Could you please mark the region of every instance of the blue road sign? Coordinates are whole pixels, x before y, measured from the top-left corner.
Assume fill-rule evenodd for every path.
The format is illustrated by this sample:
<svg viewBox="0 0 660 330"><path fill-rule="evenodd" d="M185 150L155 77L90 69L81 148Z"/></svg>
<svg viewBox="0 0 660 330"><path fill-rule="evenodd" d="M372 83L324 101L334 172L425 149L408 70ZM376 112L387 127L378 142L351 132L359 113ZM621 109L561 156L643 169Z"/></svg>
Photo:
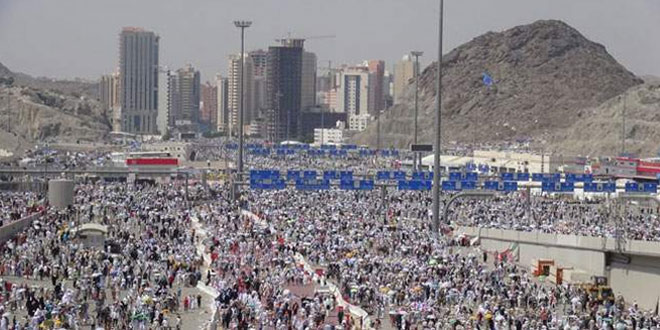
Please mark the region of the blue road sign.
<svg viewBox="0 0 660 330"><path fill-rule="evenodd" d="M655 183L645 183L629 182L625 184L625 192L630 193L657 193L657 184Z"/></svg>
<svg viewBox="0 0 660 330"><path fill-rule="evenodd" d="M374 181L372 180L341 180L340 183L340 189L345 190L373 190L374 186Z"/></svg>
<svg viewBox="0 0 660 330"><path fill-rule="evenodd" d="M490 190L504 192L514 192L518 190L518 182L514 181L488 181L484 182L484 189L486 190Z"/></svg>
<svg viewBox="0 0 660 330"><path fill-rule="evenodd" d="M327 170L323 172L323 178L327 180L335 180L339 178L338 172L335 170Z"/></svg>
<svg viewBox="0 0 660 330"><path fill-rule="evenodd" d="M301 178L301 171L299 170L288 170L287 173L287 180L297 180Z"/></svg>
<svg viewBox="0 0 660 330"><path fill-rule="evenodd" d="M431 180L433 177L433 173L431 172L426 172L418 171L412 173L412 179L415 180Z"/></svg>
<svg viewBox="0 0 660 330"><path fill-rule="evenodd" d="M479 172L482 173L488 173L490 169L488 165L483 164L479 164L478 167Z"/></svg>
<svg viewBox="0 0 660 330"><path fill-rule="evenodd" d="M392 178L392 174L390 171L386 171L382 170L380 171L378 171L376 176L377 180L389 180Z"/></svg>
<svg viewBox="0 0 660 330"><path fill-rule="evenodd" d="M313 157L321 157L325 156L325 151L321 149L308 149L307 151L307 155Z"/></svg>
<svg viewBox="0 0 660 330"><path fill-rule="evenodd" d="M281 190L286 188L286 182L280 178L274 179L250 179L250 189L269 190Z"/></svg>
<svg viewBox="0 0 660 330"><path fill-rule="evenodd" d="M304 170L302 173L302 178L305 180L312 179L316 179L317 177L317 171L315 170Z"/></svg>
<svg viewBox="0 0 660 330"><path fill-rule="evenodd" d="M502 172L500 175L500 179L504 181L514 181L514 173L512 172Z"/></svg>
<svg viewBox="0 0 660 330"><path fill-rule="evenodd" d="M449 180L452 181L477 181L478 179L478 173L474 172L450 172L449 175Z"/></svg>
<svg viewBox="0 0 660 330"><path fill-rule="evenodd" d="M395 157L399 155L399 152L396 150L390 149L392 150L382 150L380 151L382 156L386 156Z"/></svg>
<svg viewBox="0 0 660 330"><path fill-rule="evenodd" d="M443 181L442 182L442 190L451 191L473 190L477 188L476 185L476 181L470 181L466 180L460 181L445 180Z"/></svg>
<svg viewBox="0 0 660 330"><path fill-rule="evenodd" d="M477 165L472 162L467 162L465 166L466 170L472 172L477 170Z"/></svg>
<svg viewBox="0 0 660 330"><path fill-rule="evenodd" d="M614 193L616 190L616 184L613 182L585 182L583 188L584 192L593 192L610 193Z"/></svg>
<svg viewBox="0 0 660 330"><path fill-rule="evenodd" d="M549 181L550 182L559 182L561 179L561 174L559 173L546 174L544 173L533 173L532 176L532 181L539 182Z"/></svg>
<svg viewBox="0 0 660 330"><path fill-rule="evenodd" d="M248 148L248 153L254 155L268 156L270 153L270 149L262 148Z"/></svg>
<svg viewBox="0 0 660 330"><path fill-rule="evenodd" d="M330 188L330 184L329 180L306 179L300 179L296 181L296 189L299 190L307 191L314 190L327 190Z"/></svg>
<svg viewBox="0 0 660 330"><path fill-rule="evenodd" d="M443 181L442 182L442 187L441 185L442 190L447 191L459 191L460 189L460 188L457 181L449 181L445 180Z"/></svg>
<svg viewBox="0 0 660 330"><path fill-rule="evenodd" d="M353 178L353 171L349 171L345 170L339 172L339 176L340 180L352 180Z"/></svg>
<svg viewBox="0 0 660 330"><path fill-rule="evenodd" d="M572 182L563 182L547 181L543 181L542 184L542 191L545 192L570 193L574 192L574 183Z"/></svg>
<svg viewBox="0 0 660 330"><path fill-rule="evenodd" d="M591 174L581 174L567 173L565 177L565 181L568 182L593 182L593 175Z"/></svg>
<svg viewBox="0 0 660 330"><path fill-rule="evenodd" d="M646 183L642 184L644 185L643 191L646 193L657 193L657 186L659 186L655 183Z"/></svg>
<svg viewBox="0 0 660 330"><path fill-rule="evenodd" d="M424 191L426 191L431 190L432 186L432 181L426 180L412 180L408 181L404 180L400 180L399 182L398 180L398 189L401 190Z"/></svg>
<svg viewBox="0 0 660 330"><path fill-rule="evenodd" d="M513 182L514 181L529 181L530 179L530 175L529 173L525 173L517 172L519 173L515 173Z"/></svg>
<svg viewBox="0 0 660 330"><path fill-rule="evenodd" d="M276 179L280 178L280 171L278 170L250 170L249 175L251 180L252 179L258 180L263 179Z"/></svg>
<svg viewBox="0 0 660 330"><path fill-rule="evenodd" d="M330 151L330 155L332 156L339 157L347 156L347 150L340 149L340 150L335 149L331 149Z"/></svg>
<svg viewBox="0 0 660 330"><path fill-rule="evenodd" d="M392 174L392 178L395 180L405 180L406 178L406 173L403 171L393 171Z"/></svg>

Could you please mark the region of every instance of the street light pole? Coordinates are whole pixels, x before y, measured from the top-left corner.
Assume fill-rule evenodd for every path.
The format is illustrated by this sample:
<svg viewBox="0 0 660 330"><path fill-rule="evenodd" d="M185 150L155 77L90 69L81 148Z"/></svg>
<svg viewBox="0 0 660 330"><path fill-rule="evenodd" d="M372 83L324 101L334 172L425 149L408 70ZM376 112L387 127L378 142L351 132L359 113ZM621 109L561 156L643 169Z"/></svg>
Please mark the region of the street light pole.
<svg viewBox="0 0 660 330"><path fill-rule="evenodd" d="M435 237L438 235L439 227L439 216L440 210L439 206L440 180L441 173L440 168L441 142L441 111L442 72L443 35L443 13L444 1L440 0L439 24L438 53L436 80L437 87L436 104L435 133L435 146L434 150L435 154L434 160L433 179L433 213L432 236Z"/></svg>
<svg viewBox="0 0 660 330"><path fill-rule="evenodd" d="M415 79L415 86L414 109L414 144L418 144L418 98L419 76L419 57L423 55L423 51L411 51L411 55L415 58L414 75ZM413 156L414 158L413 162L413 166L414 170L418 170L420 161L419 153L415 152Z"/></svg>
<svg viewBox="0 0 660 330"><path fill-rule="evenodd" d="M381 129L380 122L381 110L378 110L377 115L377 134L376 149L376 153L378 153L380 151L381 147Z"/></svg>
<svg viewBox="0 0 660 330"><path fill-rule="evenodd" d="M244 73L244 34L245 29L251 26L252 22L248 21L234 21L235 26L241 29L241 43L240 66L241 75L240 88L240 97L239 120L239 139L238 162L237 160L238 168L237 167L239 181L242 181L243 165L243 159L244 137L243 131L244 119L244 88L245 84Z"/></svg>
<svg viewBox="0 0 660 330"><path fill-rule="evenodd" d="M625 156L625 141L626 137L625 136L626 132L625 127L626 105L626 94L622 95L623 99L622 119L622 127L621 146L621 156Z"/></svg>

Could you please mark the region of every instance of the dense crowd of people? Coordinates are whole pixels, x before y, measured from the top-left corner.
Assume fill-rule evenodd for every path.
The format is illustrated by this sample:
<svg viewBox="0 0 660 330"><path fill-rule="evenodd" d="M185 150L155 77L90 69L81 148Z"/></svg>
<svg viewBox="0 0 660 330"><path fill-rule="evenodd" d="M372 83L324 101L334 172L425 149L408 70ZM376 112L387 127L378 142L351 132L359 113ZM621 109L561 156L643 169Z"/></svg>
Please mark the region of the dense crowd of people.
<svg viewBox="0 0 660 330"><path fill-rule="evenodd" d="M334 328L469 329L657 329L660 321L655 315L621 299L600 301L577 286L552 284L541 281L512 261L493 257L493 253L466 245L451 229L461 225L553 233L613 237L616 230L611 203L603 201L579 201L513 193L486 200L465 200L457 202L449 214L452 224L441 229L443 236L430 233L431 192L400 191L395 188L369 191L298 191L293 188L269 191L243 189L237 201L228 194L229 182L212 182L208 188L198 183L185 189L178 180L149 184L78 182L73 206L64 210L48 209L34 193L0 193L0 209L3 221L15 220L38 210L44 215L0 248L0 329L147 329L191 329L211 320L221 329L329 329ZM290 155L247 155L248 168L348 169L358 173L401 167L396 157L314 157L303 154ZM654 209L646 208L624 213L625 233L629 239L660 240L660 224ZM234 156L234 151L222 147L222 142L205 141L205 146L194 149L198 160L215 160ZM81 225L91 223L104 226L106 242L97 246L80 235ZM369 315L363 318L346 310L344 301ZM214 297L208 297L195 287L211 287ZM100 155L79 156L83 164ZM441 207L452 196L448 193L441 194ZM330 285L338 289L339 297L324 289ZM211 305L211 313L199 315Z"/></svg>
<svg viewBox="0 0 660 330"><path fill-rule="evenodd" d="M29 329L50 328L82 329L83 325L107 329L160 329L175 325L180 313L188 312L191 305L195 308L198 294L182 295L182 290L189 291L201 278L201 256L196 253L196 240L185 205L184 191L171 185L130 187L124 184L84 184L77 187L75 207L60 211L50 210L30 227L3 246L0 252L0 273L3 277L4 297L0 312L8 319L11 315L11 329ZM106 226L107 234L105 244L99 246L89 245L77 234L82 224L91 222ZM201 191L192 190L192 198L199 198Z"/></svg>
<svg viewBox="0 0 660 330"><path fill-rule="evenodd" d="M660 241L660 219L656 206L623 206L612 200L580 201L572 199L565 199L536 196L528 198L522 193L513 194L500 196L489 200L465 200L457 202L452 208L450 217L456 225L476 226L484 228L507 229L521 231L599 237L615 238L619 229L627 240Z"/></svg>
<svg viewBox="0 0 660 330"><path fill-rule="evenodd" d="M392 315L393 324L400 328L451 328L460 324L465 328L487 327L519 329L554 328L607 328L606 324L613 326L626 323L645 324L657 324L657 319L636 309L628 310L622 302L601 304L578 287L546 285L538 282L527 272L511 264L494 260L487 264L479 252L456 246L456 242L449 238L437 240L431 237L427 222L407 217L405 213L426 213L430 200L417 195L418 204L408 203L406 197L395 194L387 198L387 211L383 212L380 194L374 193L335 191L313 193L285 190L267 192L250 192L248 209L278 230L278 234L297 252L304 256L312 263L324 267L328 279L337 283L346 299L376 316Z"/></svg>
<svg viewBox="0 0 660 330"><path fill-rule="evenodd" d="M20 219L29 215L43 210L39 202L40 196L33 192L0 191L0 226L1 226Z"/></svg>

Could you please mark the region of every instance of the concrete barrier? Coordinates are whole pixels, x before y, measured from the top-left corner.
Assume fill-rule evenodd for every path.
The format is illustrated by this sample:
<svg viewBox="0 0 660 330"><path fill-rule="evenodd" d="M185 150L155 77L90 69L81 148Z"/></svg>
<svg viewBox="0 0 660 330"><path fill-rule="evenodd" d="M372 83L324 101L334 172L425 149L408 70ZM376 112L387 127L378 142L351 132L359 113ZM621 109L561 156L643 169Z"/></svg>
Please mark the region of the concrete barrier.
<svg viewBox="0 0 660 330"><path fill-rule="evenodd" d="M0 244L7 242L20 232L31 225L33 221L45 214L45 212L35 213L15 221L9 223L0 227Z"/></svg>
<svg viewBox="0 0 660 330"><path fill-rule="evenodd" d="M629 302L636 301L641 307L654 310L660 297L660 242L654 242L630 240L626 242L623 253L616 252L616 242L613 238L564 235L471 227L458 227L455 232L475 237L479 236L482 247L489 251L502 251L510 247L512 243L519 243L518 262L525 267L530 266L533 259L553 259L560 265L573 267L587 272L592 275L607 276L614 291L617 295L621 295Z"/></svg>
<svg viewBox="0 0 660 330"><path fill-rule="evenodd" d="M74 187L74 183L72 180L58 179L56 180L50 180L48 184L48 199L51 206L59 209L63 209L73 204Z"/></svg>
<svg viewBox="0 0 660 330"><path fill-rule="evenodd" d="M37 193L41 193L46 191L47 184L45 182L35 181L30 182L22 181L16 181L12 182L0 182L0 191L29 191Z"/></svg>

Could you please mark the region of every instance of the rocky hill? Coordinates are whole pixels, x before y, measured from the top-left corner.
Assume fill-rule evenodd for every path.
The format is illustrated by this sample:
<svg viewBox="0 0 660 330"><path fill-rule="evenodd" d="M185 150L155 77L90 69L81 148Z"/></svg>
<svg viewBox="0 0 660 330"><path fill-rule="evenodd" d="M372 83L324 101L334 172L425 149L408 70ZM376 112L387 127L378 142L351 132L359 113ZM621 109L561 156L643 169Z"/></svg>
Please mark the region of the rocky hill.
<svg viewBox="0 0 660 330"><path fill-rule="evenodd" d="M98 141L104 139L110 131L109 122L100 104L93 95L94 84L76 82L39 79L22 74L16 74L0 64L0 156L19 153L22 149L29 148L35 143L50 141L62 141L66 142L85 141Z"/></svg>
<svg viewBox="0 0 660 330"><path fill-rule="evenodd" d="M572 127L556 132L548 141L549 148L556 152L578 155L619 155L622 150L622 143L623 125L622 116L625 110L625 152L643 157L656 157L660 151L660 91L660 84L647 83L643 85L636 86L622 94L613 98L594 108L581 110L579 118Z"/></svg>
<svg viewBox="0 0 660 330"><path fill-rule="evenodd" d="M593 108L636 85L641 84L641 80L618 63L603 46L587 39L576 30L563 22L551 20L536 22L497 33L490 32L478 37L443 56L443 113L442 134L444 143L476 144L521 141L537 141L569 128L585 113L581 109ZM391 108L382 117L382 145L407 148L412 143L413 121L412 82L408 90L407 101ZM420 79L419 143L432 143L435 94L436 63L424 69ZM371 125L368 130L355 136L354 143L376 145L376 125ZM483 81L484 72L492 77L493 84L489 86Z"/></svg>
<svg viewBox="0 0 660 330"><path fill-rule="evenodd" d="M85 81L80 79L74 80L61 80L43 77L36 78L26 74L18 72L13 72L1 63L0 64L0 78L12 78L15 85L51 91L63 94L71 95L76 97L81 96L91 99L98 99L99 95L98 82Z"/></svg>

